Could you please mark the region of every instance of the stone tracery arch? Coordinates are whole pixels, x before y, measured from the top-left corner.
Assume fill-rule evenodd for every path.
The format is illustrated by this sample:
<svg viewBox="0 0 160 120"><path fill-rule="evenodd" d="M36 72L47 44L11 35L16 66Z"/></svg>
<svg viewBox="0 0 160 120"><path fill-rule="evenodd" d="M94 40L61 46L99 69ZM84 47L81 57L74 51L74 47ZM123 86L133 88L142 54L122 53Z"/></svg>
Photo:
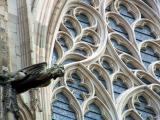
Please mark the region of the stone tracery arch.
<svg viewBox="0 0 160 120"><path fill-rule="evenodd" d="M117 0L113 3L112 1L108 2L104 0L96 0L95 3L91 0L78 0L77 2L73 1L66 3L61 11L62 13L60 17L56 20L59 20L56 27L54 23L50 21L50 26L48 30L48 39L46 42L46 53L47 53L45 58L49 63L54 51L52 46L57 47L57 52L60 52L59 60L56 62L61 63L68 59L65 63L67 74L73 65L74 67L81 68L86 75L91 77L87 79L93 79L91 82L93 86L94 96L98 97L104 105L110 104L109 107L116 113L113 115L110 115L115 119L123 119L123 115L124 116L129 114L122 115L120 112L115 110L115 106L117 108L118 104L116 105L112 97L112 93L104 90L101 84L99 84L98 79L94 77L89 68L89 66L93 66L95 64L99 64L98 66L104 69L101 63L101 59L103 56L107 56L111 58L110 61L111 62L113 58L113 69L114 67L113 73L110 74L106 73L109 78L114 78L115 72L119 73L123 72L127 77L128 75L133 84L133 86L123 93L127 95L131 91L135 94L138 89L134 91L135 86L140 86L142 90L147 88L142 86L143 83L139 81L139 78L133 73L137 71L130 72L128 68L124 66L124 62L120 61L122 57L125 58L131 58L130 56L123 53L117 53L109 48L115 48L108 43L110 36L122 36L122 42L125 38L123 40L123 35L119 31L114 32L108 28L107 30L108 22L105 17L113 17L117 16L116 20L119 19L118 23L125 28L129 35L129 42L132 47L131 49L135 51L133 52L135 60L130 60L137 66L137 70L141 70L147 72L148 74L152 73L155 80L156 79L153 72L153 67L152 63L148 71L143 68L145 67L141 63L140 50L139 51L140 45L136 42L136 38L134 28L139 22L144 21L148 21L143 18L148 19L157 25L160 21L156 14L150 8L146 7L142 1L136 0L137 4L134 0L129 1L125 0ZM73 39L69 32L62 27L60 27L60 23L64 18L66 14L72 19L77 22L73 23L73 27L77 23L78 35ZM92 22L89 27L83 28L77 19L74 13L78 8L81 12L81 9L86 15L90 21L92 17L88 14L92 14L94 20ZM119 8L119 3L123 4L129 12L132 10L135 17L134 23L128 24L127 21L127 14L125 19L123 15L120 14ZM61 43L56 40L57 34L61 33L66 34L65 39L71 39ZM104 6L109 4L112 4L109 12L105 13ZM62 48L65 46L65 42L68 43L68 53L65 53ZM158 40L159 38L158 36L157 38L150 40L159 46ZM62 82L60 86L68 88L66 84ZM94 42L99 44L96 46L92 45ZM64 54L71 54L65 57ZM121 97L118 97L118 100L122 100ZM105 99L110 100L109 104ZM137 115L132 115L132 117L139 116L135 113ZM92 39L89 35L94 35ZM62 30L58 33L59 28ZM81 22L84 22L84 17ZM83 38L83 35L86 35L85 38ZM53 85L56 86L56 81ZM84 56L78 54L85 54ZM155 28L157 30L159 26ZM88 54L84 53L88 51ZM55 86L54 90L57 90ZM102 90L105 93L101 93ZM49 34L55 32L51 35ZM113 86L111 83L111 88ZM74 96L72 92L70 93ZM102 3L106 2L106 4ZM75 55L75 51L77 52ZM117 117L113 117L115 115ZM151 13L147 12L150 11ZM118 113L118 118L117 116Z"/></svg>

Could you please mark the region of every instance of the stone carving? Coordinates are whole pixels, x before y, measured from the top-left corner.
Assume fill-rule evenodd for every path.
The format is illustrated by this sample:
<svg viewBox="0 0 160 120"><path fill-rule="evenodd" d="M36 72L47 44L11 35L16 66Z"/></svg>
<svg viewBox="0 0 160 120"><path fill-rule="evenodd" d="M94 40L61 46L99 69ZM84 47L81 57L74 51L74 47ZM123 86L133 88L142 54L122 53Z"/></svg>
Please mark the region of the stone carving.
<svg viewBox="0 0 160 120"><path fill-rule="evenodd" d="M24 92L32 88L43 87L44 87L50 84L52 78L55 79L58 77L62 77L64 74L64 67L61 65L53 65L53 67L47 69L47 63L43 62L43 63L36 64L25 68L20 70L15 73L9 73L7 69L8 68L3 68L2 74L1 72L0 75L0 87L4 88L0 91L3 97L1 102L3 102L3 104L1 104L1 111L4 111L4 116L2 116L3 120L17 120L19 117L19 112L17 103L16 94L19 94Z"/></svg>

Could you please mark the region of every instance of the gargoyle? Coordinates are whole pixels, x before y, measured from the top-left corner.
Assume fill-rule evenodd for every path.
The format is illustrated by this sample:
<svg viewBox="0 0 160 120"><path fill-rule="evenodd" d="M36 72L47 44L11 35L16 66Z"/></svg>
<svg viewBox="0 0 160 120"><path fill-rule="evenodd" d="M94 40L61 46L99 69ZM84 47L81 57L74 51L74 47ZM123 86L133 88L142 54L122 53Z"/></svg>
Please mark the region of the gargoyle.
<svg viewBox="0 0 160 120"><path fill-rule="evenodd" d="M24 92L32 88L40 87L44 87L50 84L51 83L51 79L55 79L54 80L58 77L62 77L64 74L64 67L61 65L54 64L53 67L47 69L47 63L45 62L37 64L36 64L25 68L18 71L14 74L13 75L9 81L7 82L10 82L12 87L12 88L16 90L17 94Z"/></svg>

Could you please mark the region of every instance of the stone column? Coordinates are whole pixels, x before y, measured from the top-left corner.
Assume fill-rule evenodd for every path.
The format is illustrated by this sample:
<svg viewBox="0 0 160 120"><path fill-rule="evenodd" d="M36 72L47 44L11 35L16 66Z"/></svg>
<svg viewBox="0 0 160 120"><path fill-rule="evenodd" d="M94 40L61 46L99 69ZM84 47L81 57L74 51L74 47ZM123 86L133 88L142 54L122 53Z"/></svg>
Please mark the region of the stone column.
<svg viewBox="0 0 160 120"><path fill-rule="evenodd" d="M9 68L9 55L8 38L8 29L7 25L8 19L8 14L7 10L8 12L7 0L0 0L0 71L1 73L4 67L7 68ZM5 88L4 86L6 85L0 84L0 120L16 120L11 118L15 118L9 113L7 115L6 111L6 108L4 100L5 96L4 97L5 92Z"/></svg>
<svg viewBox="0 0 160 120"><path fill-rule="evenodd" d="M8 17L7 8L7 4L6 0L0 0L0 71L2 71L2 66L9 67L9 55L8 40L8 36L7 32L8 34L7 30L8 32L7 25Z"/></svg>

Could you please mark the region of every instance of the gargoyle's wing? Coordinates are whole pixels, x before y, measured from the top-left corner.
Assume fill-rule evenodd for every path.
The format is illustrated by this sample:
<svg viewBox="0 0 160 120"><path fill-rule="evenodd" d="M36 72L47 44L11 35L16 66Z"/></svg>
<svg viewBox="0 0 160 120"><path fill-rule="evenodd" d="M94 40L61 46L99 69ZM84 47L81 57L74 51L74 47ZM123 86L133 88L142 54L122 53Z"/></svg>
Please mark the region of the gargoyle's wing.
<svg viewBox="0 0 160 120"><path fill-rule="evenodd" d="M46 62L42 62L42 63L35 64L28 67L22 69L17 72L22 72L26 74L27 75L34 75L38 74L42 71L46 70L47 64Z"/></svg>
<svg viewBox="0 0 160 120"><path fill-rule="evenodd" d="M26 91L32 88L34 88L38 86L37 84L40 84L36 82L38 81L35 81L42 71L46 70L47 64L46 62L42 62L44 63L40 63L27 67L22 69L18 71L17 70L17 75L20 71L21 72L25 74L24 78L14 80L11 84L13 88L18 92L16 93L21 93Z"/></svg>

